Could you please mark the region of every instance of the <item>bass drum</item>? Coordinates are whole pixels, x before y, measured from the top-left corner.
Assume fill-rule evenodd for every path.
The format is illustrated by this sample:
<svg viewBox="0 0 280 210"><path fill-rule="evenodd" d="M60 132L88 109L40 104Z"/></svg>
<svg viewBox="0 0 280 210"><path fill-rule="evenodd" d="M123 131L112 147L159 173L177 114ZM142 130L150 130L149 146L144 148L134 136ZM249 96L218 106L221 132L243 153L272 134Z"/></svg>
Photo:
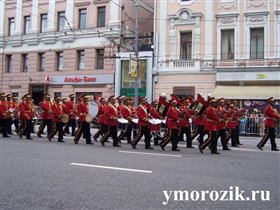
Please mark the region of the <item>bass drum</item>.
<svg viewBox="0 0 280 210"><path fill-rule="evenodd" d="M90 115L94 118L96 116L98 112L98 106L95 101L90 101L88 102L89 104L88 105L88 109L89 113L88 111L89 115Z"/></svg>
<svg viewBox="0 0 280 210"><path fill-rule="evenodd" d="M67 124L69 121L69 116L65 114L62 114L61 117L61 121L65 124Z"/></svg>
<svg viewBox="0 0 280 210"><path fill-rule="evenodd" d="M91 123L93 120L93 116L89 114L87 116L86 114L85 120L86 122Z"/></svg>

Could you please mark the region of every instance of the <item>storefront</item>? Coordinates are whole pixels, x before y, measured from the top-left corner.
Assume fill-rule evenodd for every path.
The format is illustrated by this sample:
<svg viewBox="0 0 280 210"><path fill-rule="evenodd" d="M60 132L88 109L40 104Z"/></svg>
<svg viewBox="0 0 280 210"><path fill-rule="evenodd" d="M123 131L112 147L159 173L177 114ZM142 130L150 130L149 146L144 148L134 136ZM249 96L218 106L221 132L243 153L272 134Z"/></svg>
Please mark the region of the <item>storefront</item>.
<svg viewBox="0 0 280 210"><path fill-rule="evenodd" d="M131 66L130 61L131 55L135 54L133 53L120 53L116 56L119 57L116 61L116 66L115 89L115 95L117 96L121 95L133 98L134 94L135 78L134 78L130 76ZM138 86L138 96L146 96L149 102L150 100L151 103L153 91L152 82L152 52L139 52L139 66L138 83L137 88Z"/></svg>
<svg viewBox="0 0 280 210"><path fill-rule="evenodd" d="M102 97L108 98L110 96L114 93L114 74L89 74L87 75L64 75L54 76L50 75L46 82L46 87L47 92L53 96L59 95L62 97L68 97L68 94L75 93L77 98L83 94L89 94L93 100L97 100Z"/></svg>

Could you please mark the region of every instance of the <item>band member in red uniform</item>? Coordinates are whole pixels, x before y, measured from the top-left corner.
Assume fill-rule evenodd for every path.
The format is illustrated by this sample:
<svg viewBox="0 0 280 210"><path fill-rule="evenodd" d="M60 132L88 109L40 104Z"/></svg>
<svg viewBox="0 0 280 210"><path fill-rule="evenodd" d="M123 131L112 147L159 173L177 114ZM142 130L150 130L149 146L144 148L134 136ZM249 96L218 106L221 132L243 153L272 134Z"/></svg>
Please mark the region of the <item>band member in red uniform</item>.
<svg viewBox="0 0 280 210"><path fill-rule="evenodd" d="M122 146L118 144L117 131L117 120L120 115L119 114L116 106L115 105L116 99L113 97L115 96L112 96L108 98L109 103L105 108L106 123L108 127L108 131L107 132L100 141L102 146L105 146L105 142L107 141L109 137L112 137L113 139L113 145L114 147L118 147Z"/></svg>
<svg viewBox="0 0 280 210"><path fill-rule="evenodd" d="M22 136L25 132L26 138L32 140L31 135L32 120L35 114L33 108L32 110L31 97L29 94L27 94L24 96L25 100L22 104L21 111L23 115L24 126L19 132L19 137L22 138Z"/></svg>
<svg viewBox="0 0 280 210"><path fill-rule="evenodd" d="M22 101L18 104L17 109L19 112L19 116L20 124L18 128L16 129L16 133L19 134L19 131L24 128L25 124L25 122L23 114L23 109L25 98L25 96L21 97L21 99Z"/></svg>
<svg viewBox="0 0 280 210"><path fill-rule="evenodd" d="M8 124L9 120L8 105L6 101L6 98L4 93L3 92L0 96L0 119L1 123L0 124L0 129L2 126L2 131L3 137L9 137L8 134Z"/></svg>
<svg viewBox="0 0 280 210"><path fill-rule="evenodd" d="M234 107L234 106L231 102L229 105L229 108L226 114L227 114L227 125L226 125L229 130L230 134L230 135L227 139L227 143L231 138L231 146L234 147L238 147L237 142L237 134L236 130L237 124L237 120L238 120L235 114Z"/></svg>
<svg viewBox="0 0 280 210"><path fill-rule="evenodd" d="M11 107L13 110L13 115L11 127L14 123L15 129L16 130L17 130L19 126L19 121L18 116L19 118L18 113L18 107L17 98L13 97L12 96Z"/></svg>
<svg viewBox="0 0 280 210"><path fill-rule="evenodd" d="M89 113L89 108L88 104L89 98L87 95L83 95L82 97L83 101L82 104L78 105L77 110L78 115L79 117L80 125L78 129L75 133L74 143L77 144L82 134L83 134L83 136L86 140L86 144L93 144L91 140L90 125L91 124L86 121L86 117Z"/></svg>
<svg viewBox="0 0 280 210"><path fill-rule="evenodd" d="M9 116L7 120L7 130L8 134L12 134L12 127L11 129L12 123L12 115L15 113L12 113L12 110L14 110L12 99L12 94L7 94L6 97L7 101L6 101L8 108L8 114Z"/></svg>
<svg viewBox="0 0 280 210"><path fill-rule="evenodd" d="M98 113L97 115L99 116L98 119L99 128L97 132L93 137L96 142L98 138L101 134L103 136L108 130L108 128L105 122L106 121L105 112L105 105L106 101L105 98L101 98L99 101L98 109Z"/></svg>
<svg viewBox="0 0 280 210"><path fill-rule="evenodd" d="M67 98L62 98L62 102L61 106L62 104L63 113L68 115L69 118L69 115L67 113L67 106L66 108L67 104ZM69 122L66 124L64 124L63 133L64 135L69 134L70 134L69 129L69 125L67 128L67 125Z"/></svg>
<svg viewBox="0 0 280 210"><path fill-rule="evenodd" d="M52 130L52 111L51 107L50 96L49 94L45 94L43 100L40 104L40 106L42 110L42 122L37 133L38 138L39 137L43 137L41 135L43 132L46 125L47 127L47 133L49 136Z"/></svg>
<svg viewBox="0 0 280 210"><path fill-rule="evenodd" d="M221 121L218 121L217 126L218 130L217 139L218 141L219 137L221 138L221 142L223 147L223 150L232 150L227 147L226 132L226 121L227 119L226 114L225 103L225 99L221 98L218 102L217 110L218 114L219 118L220 116Z"/></svg>
<svg viewBox="0 0 280 210"><path fill-rule="evenodd" d="M69 117L69 121L64 128L64 133L68 130L69 133L69 128L71 125L72 130L71 131L71 136L74 136L76 128L76 118L75 120L76 115L75 112L76 112L75 95L76 94L70 94L69 96L70 100L66 102L65 109L65 115L66 113Z"/></svg>
<svg viewBox="0 0 280 210"><path fill-rule="evenodd" d="M148 122L149 118L148 117L148 113L146 109L145 105L147 102L145 97L141 97L139 98L140 104L137 109L138 124L139 129L137 134L132 143L131 144L133 149L136 149L136 146L144 134L145 137L145 149L153 149L150 145L150 132L148 126Z"/></svg>
<svg viewBox="0 0 280 210"><path fill-rule="evenodd" d="M120 113L123 117L124 119L128 120L128 123L126 125L124 132L122 132L118 137L118 141L120 142L125 136L127 140L127 143L131 143L132 126L132 113L129 107L128 108L130 101L129 97L124 99L124 104L122 105L120 109Z"/></svg>
<svg viewBox="0 0 280 210"><path fill-rule="evenodd" d="M241 111L238 107L238 105L237 100L233 100L233 102L232 102L234 106L233 111L234 109L234 113L236 117L236 130L235 128L236 135L235 133L236 139L236 144L239 145L243 145L240 143L239 134L240 136L239 123L239 118L241 115Z"/></svg>
<svg viewBox="0 0 280 210"><path fill-rule="evenodd" d="M179 131L179 135L178 139L179 141L183 141L184 135L185 134L187 138L186 143L186 147L189 148L194 148L192 145L191 132L189 118L190 120L190 116L191 118L189 110L190 102L188 98L187 98L183 100L182 103L180 110L180 117L179 124L180 128Z"/></svg>
<svg viewBox="0 0 280 210"><path fill-rule="evenodd" d="M153 134L154 131L154 145L159 145L159 140L163 140L162 139L160 135L161 124L154 125L150 123L150 130ZM153 101L151 104L150 112L150 116L155 119L162 119L162 118L161 114L157 111L158 103L157 101Z"/></svg>
<svg viewBox="0 0 280 210"><path fill-rule="evenodd" d="M134 119L138 117L137 116L136 110L134 106L134 102L131 98L129 102L129 107L131 111L132 115L133 120ZM137 129L138 125L134 123L132 123L133 137L134 138L136 137Z"/></svg>
<svg viewBox="0 0 280 210"><path fill-rule="evenodd" d="M268 140L269 138L270 140L271 146L271 150L274 151L279 151L275 142L276 135L275 133L276 121L280 119L280 115L278 114L276 109L272 108L275 103L275 99L272 97L271 96L268 100L268 104L265 109L265 113L266 117L265 122L265 134L264 136L257 146L260 150L264 150L262 149Z"/></svg>
<svg viewBox="0 0 280 210"><path fill-rule="evenodd" d="M170 102L170 106L167 112L167 127L169 131L168 133L169 133L167 137L160 143L160 146L162 150L165 150L165 146L171 141L172 145L172 151L180 151L177 146L178 144L178 137L179 129L178 131L179 125L179 113L177 109L176 108L177 103L174 99Z"/></svg>
<svg viewBox="0 0 280 210"><path fill-rule="evenodd" d="M205 125L205 130L209 132L209 135L206 141L201 145L199 147L200 152L203 153L203 151L206 147L210 145L211 153L214 154L219 154L221 153L217 152L217 124L220 120L220 117L219 119L216 109L215 111L216 102L215 98L213 98L209 97L208 102L209 106L207 108L205 112L206 116Z"/></svg>
<svg viewBox="0 0 280 210"><path fill-rule="evenodd" d="M52 131L48 136L48 140L51 141L51 140L56 134L58 131L58 142L64 142L63 139L63 127L64 125L61 119L62 115L64 114L62 106L60 103L61 102L61 98L60 96L56 96L54 99L54 102L51 107L53 113L52 117L53 117L52 119L55 124L55 128Z"/></svg>

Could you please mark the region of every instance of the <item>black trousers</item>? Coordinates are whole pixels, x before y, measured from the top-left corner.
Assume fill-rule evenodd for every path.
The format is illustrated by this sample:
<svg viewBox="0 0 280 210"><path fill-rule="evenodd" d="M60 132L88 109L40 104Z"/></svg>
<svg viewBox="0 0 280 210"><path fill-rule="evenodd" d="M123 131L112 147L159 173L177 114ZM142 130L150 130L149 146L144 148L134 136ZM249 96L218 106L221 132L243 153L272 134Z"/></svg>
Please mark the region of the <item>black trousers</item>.
<svg viewBox="0 0 280 210"><path fill-rule="evenodd" d="M236 146L237 144L237 135L236 137L237 134L236 129L230 129L230 135L228 139L227 140L228 143L229 139L231 139L231 146Z"/></svg>
<svg viewBox="0 0 280 210"><path fill-rule="evenodd" d="M202 145L204 141L204 137L206 133L204 129L204 125L198 125L195 132L191 138L193 140L199 135L198 139L197 139L199 143L199 145Z"/></svg>
<svg viewBox="0 0 280 210"><path fill-rule="evenodd" d="M1 119L2 123L1 122L2 126L2 131L3 137L7 137L8 135L8 124L9 120L7 119Z"/></svg>
<svg viewBox="0 0 280 210"><path fill-rule="evenodd" d="M210 146L211 153L216 153L217 151L217 131L209 131L209 135L207 139L205 141L200 147L201 150L203 150L208 146Z"/></svg>
<svg viewBox="0 0 280 210"><path fill-rule="evenodd" d="M100 142L104 142L108 141L109 137L112 137L113 139L113 145L118 145L117 129L117 126L108 126L108 130L106 134L104 135L100 141Z"/></svg>
<svg viewBox="0 0 280 210"><path fill-rule="evenodd" d="M76 128L76 120L74 119L70 119L69 121L65 126L63 131L64 133L68 133L69 132L69 128L71 125L72 130L71 135L74 136Z"/></svg>
<svg viewBox="0 0 280 210"><path fill-rule="evenodd" d="M52 120L50 119L43 119L38 131L37 134L39 136L42 134L46 126L47 126L47 130L48 136L49 136L52 130L52 125L53 127L52 122Z"/></svg>
<svg viewBox="0 0 280 210"><path fill-rule="evenodd" d="M218 130L217 138L217 142L220 137L221 139L221 141L223 149L228 149L226 138L226 130L225 129L222 129Z"/></svg>
<svg viewBox="0 0 280 210"><path fill-rule="evenodd" d="M150 147L150 132L148 126L139 126L139 129L137 134L132 143L133 146L136 146L141 139L144 134L145 140L144 138L145 146L146 148Z"/></svg>
<svg viewBox="0 0 280 210"><path fill-rule="evenodd" d="M12 119L10 118L8 119L7 120L7 130L8 134L12 134L12 128L11 130L12 123Z"/></svg>
<svg viewBox="0 0 280 210"><path fill-rule="evenodd" d="M191 132L191 131L190 127L180 127L179 132L178 140L181 141L183 141L184 137L184 133L185 134L187 138L186 142L186 146L189 147L193 146L192 145Z"/></svg>
<svg viewBox="0 0 280 210"><path fill-rule="evenodd" d="M127 143L131 143L132 126L132 123L128 123L126 126L126 128L124 132L120 132L122 133L118 136L118 139L119 141L123 139L125 136L127 140Z"/></svg>
<svg viewBox="0 0 280 210"><path fill-rule="evenodd" d="M11 127L14 123L15 129L16 130L17 130L19 126L19 120L16 118L12 120L11 123Z"/></svg>
<svg viewBox="0 0 280 210"><path fill-rule="evenodd" d="M83 134L83 136L86 140L87 145L88 144L91 143L91 138L90 127L90 123L89 123L85 121L81 122L80 123L79 129L75 132L75 136L74 141L77 142L78 142L82 134Z"/></svg>
<svg viewBox="0 0 280 210"><path fill-rule="evenodd" d="M271 150L273 150L277 149L277 146L275 140L276 136L275 131L276 131L274 127L266 127L265 130L265 134L261 141L260 141L258 145L261 147L265 147L264 146L267 142L269 138L270 140L271 146Z"/></svg>
<svg viewBox="0 0 280 210"><path fill-rule="evenodd" d="M177 129L169 129L169 135L165 138L161 144L162 147L165 147L171 140L172 146L172 150L177 149L178 142L178 138L179 130Z"/></svg>
<svg viewBox="0 0 280 210"><path fill-rule="evenodd" d="M99 128L95 135L94 136L95 139L98 139L100 135L103 136L107 133L108 129L108 126L105 124L99 124Z"/></svg>
<svg viewBox="0 0 280 210"><path fill-rule="evenodd" d="M21 120L19 125L17 129L16 128L16 133L19 133L21 129L23 129L25 125L25 120Z"/></svg>
<svg viewBox="0 0 280 210"><path fill-rule="evenodd" d="M54 128L48 136L48 138L53 138L56 134L58 131L58 142L62 141L63 139L63 126L64 126L63 122L55 122L55 126Z"/></svg>
<svg viewBox="0 0 280 210"><path fill-rule="evenodd" d="M25 120L23 124L24 125L20 131L19 132L20 137L21 135L25 134L27 139L31 138L31 134L32 120Z"/></svg>

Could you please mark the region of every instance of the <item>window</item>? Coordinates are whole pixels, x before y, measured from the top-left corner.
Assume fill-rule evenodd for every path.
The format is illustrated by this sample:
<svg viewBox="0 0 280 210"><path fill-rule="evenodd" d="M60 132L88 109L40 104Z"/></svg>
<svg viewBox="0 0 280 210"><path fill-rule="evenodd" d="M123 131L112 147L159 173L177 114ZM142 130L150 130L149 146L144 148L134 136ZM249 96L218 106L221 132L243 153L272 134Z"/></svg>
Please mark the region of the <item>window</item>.
<svg viewBox="0 0 280 210"><path fill-rule="evenodd" d="M30 16L25 16L24 19L24 34L29 34L30 30Z"/></svg>
<svg viewBox="0 0 280 210"><path fill-rule="evenodd" d="M103 69L104 67L104 49L98 49L96 50L97 54L97 69Z"/></svg>
<svg viewBox="0 0 280 210"><path fill-rule="evenodd" d="M56 54L57 60L57 69L58 71L62 71L63 69L63 52L58 52L56 53L57 55Z"/></svg>
<svg viewBox="0 0 280 210"><path fill-rule="evenodd" d="M250 29L250 58L253 59L260 59L264 58L264 30L263 28L260 28L256 29Z"/></svg>
<svg viewBox="0 0 280 210"><path fill-rule="evenodd" d="M45 53L40 53L38 54L39 56L39 71L45 71Z"/></svg>
<svg viewBox="0 0 280 210"><path fill-rule="evenodd" d="M6 71L7 73L11 73L12 71L12 55L6 55L6 63L7 61Z"/></svg>
<svg viewBox="0 0 280 210"><path fill-rule="evenodd" d="M78 70L84 70L84 63L85 51L84 50L80 50L79 52L78 50Z"/></svg>
<svg viewBox="0 0 280 210"><path fill-rule="evenodd" d="M221 33L221 59L223 60L230 59L234 59L234 30L222 30Z"/></svg>
<svg viewBox="0 0 280 210"><path fill-rule="evenodd" d="M106 12L105 8L107 7L98 7L98 16L97 21L98 19L97 27L104 27L105 25L105 10Z"/></svg>
<svg viewBox="0 0 280 210"><path fill-rule="evenodd" d="M47 14L41 14L40 18L41 16L41 20L40 31L41 33L46 32L47 26Z"/></svg>
<svg viewBox="0 0 280 210"><path fill-rule="evenodd" d="M57 31L62 31L64 29L65 23L65 12L64 11L62 12L58 12L58 16L57 14L58 18L58 22Z"/></svg>
<svg viewBox="0 0 280 210"><path fill-rule="evenodd" d="M28 72L28 54L23 54L22 57L22 72Z"/></svg>
<svg viewBox="0 0 280 210"><path fill-rule="evenodd" d="M59 96L60 98L62 94L61 93L61 92L54 92L54 97Z"/></svg>
<svg viewBox="0 0 280 210"><path fill-rule="evenodd" d="M86 27L86 23L87 9L79 9L79 24L78 28L81 29L85 29Z"/></svg>
<svg viewBox="0 0 280 210"><path fill-rule="evenodd" d="M8 19L8 25L9 23L8 28L9 26L8 31L8 36L10 36L14 35L15 24L14 20L15 21L14 17Z"/></svg>
<svg viewBox="0 0 280 210"><path fill-rule="evenodd" d="M180 52L181 59L185 60L186 59L191 59L192 57L192 32L189 32L185 33L181 33L181 41L180 45L181 53Z"/></svg>

